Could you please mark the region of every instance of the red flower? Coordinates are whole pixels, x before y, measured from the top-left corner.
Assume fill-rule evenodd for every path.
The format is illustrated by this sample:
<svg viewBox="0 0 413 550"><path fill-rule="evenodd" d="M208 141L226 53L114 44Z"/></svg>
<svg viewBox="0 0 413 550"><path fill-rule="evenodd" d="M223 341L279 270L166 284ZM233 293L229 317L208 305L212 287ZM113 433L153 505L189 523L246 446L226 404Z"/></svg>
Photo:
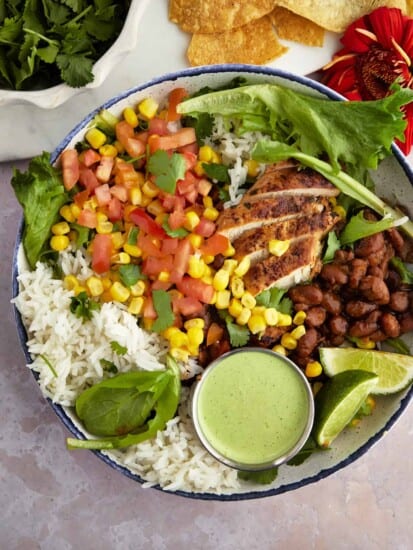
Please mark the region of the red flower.
<svg viewBox="0 0 413 550"><path fill-rule="evenodd" d="M400 9L381 7L352 23L345 32L341 40L344 47L334 55L332 61L323 68L324 73L323 80L325 84L351 100L369 100L381 98L389 94L389 87L397 79L401 86L413 88L412 60L413 56L413 19L403 15ZM404 153L408 154L413 144L413 102L404 107L407 124L404 143L396 141Z"/></svg>

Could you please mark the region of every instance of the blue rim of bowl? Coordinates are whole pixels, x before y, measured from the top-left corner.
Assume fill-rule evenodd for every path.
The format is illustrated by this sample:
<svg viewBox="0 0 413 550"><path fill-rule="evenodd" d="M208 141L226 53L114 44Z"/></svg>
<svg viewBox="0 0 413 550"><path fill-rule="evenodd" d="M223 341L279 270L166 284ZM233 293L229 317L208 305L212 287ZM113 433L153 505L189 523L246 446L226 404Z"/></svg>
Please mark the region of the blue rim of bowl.
<svg viewBox="0 0 413 550"><path fill-rule="evenodd" d="M224 73L239 73L239 72L277 77L304 85L323 94L333 100L346 100L343 96L310 78L267 67L239 64L222 64L185 69L163 75L124 91L95 109L78 124L73 129L62 141L51 155L51 162L54 163L60 154L76 134L86 126L102 108L108 109L121 100L155 85L185 77L190 77L203 74ZM259 499L289 492L317 482L337 472L360 458L385 435L401 416L413 395L413 385L401 400L398 408L382 428L360 447L346 458L334 465L326 468L315 474L296 481L262 491L255 490L243 493L220 494L212 493L201 493L178 490L173 492L166 490L159 485L154 485L150 487L164 493L199 500L233 501ZM16 297L18 293L18 256L23 230L23 218L19 228L14 249L12 271L12 298ZM144 479L113 460L100 451L92 450L95 455L108 465L120 473L141 484L146 483ZM45 398L65 426L75 437L84 439L84 436L67 415L63 407L52 402L50 398ZM20 314L15 305L13 305L19 339L27 362L27 364L33 363L27 347L27 334ZM392 151L406 176L413 186L413 171L399 148L393 144ZM33 377L38 381L38 374L32 370Z"/></svg>

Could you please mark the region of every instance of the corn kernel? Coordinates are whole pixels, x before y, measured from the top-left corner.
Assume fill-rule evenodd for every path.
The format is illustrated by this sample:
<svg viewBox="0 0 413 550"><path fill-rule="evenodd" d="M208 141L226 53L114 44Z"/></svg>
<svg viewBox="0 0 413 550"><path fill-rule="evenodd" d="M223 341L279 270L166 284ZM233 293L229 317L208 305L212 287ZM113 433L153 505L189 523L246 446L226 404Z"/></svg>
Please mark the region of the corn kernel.
<svg viewBox="0 0 413 550"><path fill-rule="evenodd" d="M282 345L278 344L272 348L272 352L273 351L284 356L287 356L287 352L285 348Z"/></svg>
<svg viewBox="0 0 413 550"><path fill-rule="evenodd" d="M194 249L199 249L203 242L203 238L202 236L195 233L190 233L187 238L188 238L191 244Z"/></svg>
<svg viewBox="0 0 413 550"><path fill-rule="evenodd" d="M115 140L113 144L117 150L119 154L123 154L125 151L125 149L121 143L117 140Z"/></svg>
<svg viewBox="0 0 413 550"><path fill-rule="evenodd" d="M230 302L228 309L229 314L233 317L236 318L240 315L243 310L243 307L241 303L237 298L233 298Z"/></svg>
<svg viewBox="0 0 413 550"><path fill-rule="evenodd" d="M120 253L113 255L111 259L111 262L115 264L125 265L129 264L131 260L130 255L125 252L120 252Z"/></svg>
<svg viewBox="0 0 413 550"><path fill-rule="evenodd" d="M204 196L202 200L203 200L203 204L205 208L212 208L214 206L213 201L211 197L207 195L208 196Z"/></svg>
<svg viewBox="0 0 413 550"><path fill-rule="evenodd" d="M96 228L97 233L102 234L108 234L112 233L113 227L113 223L108 220L106 221L101 221L97 223Z"/></svg>
<svg viewBox="0 0 413 550"><path fill-rule="evenodd" d="M156 200L152 200L146 208L149 213L156 217L157 216L162 215L166 212L160 200L158 199L154 199Z"/></svg>
<svg viewBox="0 0 413 550"><path fill-rule="evenodd" d="M141 248L136 245L132 245L127 243L126 242L123 246L124 251L130 256L135 257L140 257L142 256L142 252Z"/></svg>
<svg viewBox="0 0 413 550"><path fill-rule="evenodd" d="M212 152L211 163L220 164L222 159L221 158L220 153L219 155L216 151L212 150Z"/></svg>
<svg viewBox="0 0 413 550"><path fill-rule="evenodd" d="M297 341L292 335L288 333L284 333L281 338L281 345L287 349L292 350L296 349L297 345Z"/></svg>
<svg viewBox="0 0 413 550"><path fill-rule="evenodd" d="M290 245L290 241L288 240L284 240L284 241L276 239L271 239L268 244L268 249L270 253L271 254L278 257L282 256L288 249Z"/></svg>
<svg viewBox="0 0 413 550"><path fill-rule="evenodd" d="M207 145L204 145L199 148L198 155L199 160L207 163L211 161L213 155L213 151L211 147Z"/></svg>
<svg viewBox="0 0 413 550"><path fill-rule="evenodd" d="M222 270L223 269L229 273L229 275L232 275L238 263L236 260L232 259L226 259L223 264L222 266Z"/></svg>
<svg viewBox="0 0 413 550"><path fill-rule="evenodd" d="M114 145L110 144L104 144L99 148L99 152L102 156L111 157L113 158L117 156L118 152L117 148Z"/></svg>
<svg viewBox="0 0 413 550"><path fill-rule="evenodd" d="M133 297L130 302L128 308L128 312L135 315L140 315L143 309L144 302L144 298L142 296L138 297Z"/></svg>
<svg viewBox="0 0 413 550"><path fill-rule="evenodd" d="M159 193L159 189L152 181L148 180L146 180L143 185L142 187L142 191L146 197L155 198Z"/></svg>
<svg viewBox="0 0 413 550"><path fill-rule="evenodd" d="M291 326L292 324L292 319L291 315L278 312L278 319L277 326L281 327L282 326Z"/></svg>
<svg viewBox="0 0 413 550"><path fill-rule="evenodd" d="M192 231L194 229L199 225L200 219L198 215L195 211L189 211L185 213L185 219L184 226L188 231Z"/></svg>
<svg viewBox="0 0 413 550"><path fill-rule="evenodd" d="M170 273L167 271L161 271L158 275L158 280L162 282L169 282L170 278Z"/></svg>
<svg viewBox="0 0 413 550"><path fill-rule="evenodd" d="M74 288L73 290L76 296L77 296L81 293L84 292L88 293L87 287L84 286L79 284L79 285Z"/></svg>
<svg viewBox="0 0 413 550"><path fill-rule="evenodd" d="M212 255L203 255L203 259L206 264L211 264L215 259L216 258Z"/></svg>
<svg viewBox="0 0 413 550"><path fill-rule="evenodd" d="M232 277L230 283L230 287L232 295L236 298L242 298L243 295L245 291L244 284L243 280L241 278L237 277Z"/></svg>
<svg viewBox="0 0 413 550"><path fill-rule="evenodd" d="M279 316L279 315L278 311L274 308L265 308L264 313L263 315L268 326L276 326L278 322Z"/></svg>
<svg viewBox="0 0 413 550"><path fill-rule="evenodd" d="M95 276L90 276L86 281L86 286L91 296L95 296L93 297L99 296L103 293L104 289L101 279Z"/></svg>
<svg viewBox="0 0 413 550"><path fill-rule="evenodd" d="M138 280L135 284L130 286L130 291L132 296L140 297L141 295L142 297L145 292L146 288L146 283L142 280Z"/></svg>
<svg viewBox="0 0 413 550"><path fill-rule="evenodd" d="M200 279L205 275L205 271L206 265L202 258L194 255L190 255L188 262L188 274L195 279Z"/></svg>
<svg viewBox="0 0 413 550"><path fill-rule="evenodd" d="M203 166L202 167L203 162L199 161L195 164L195 165L193 169L196 174L196 175L200 176L204 176L205 174L205 172Z"/></svg>
<svg viewBox="0 0 413 550"><path fill-rule="evenodd" d="M189 347L195 346L198 347L203 342L204 338L204 333L202 328L196 327L189 327L187 330L188 339L188 343Z"/></svg>
<svg viewBox="0 0 413 550"><path fill-rule="evenodd" d="M204 283L208 285L212 285L213 283L213 277L210 275L205 275L204 273L204 275L201 279Z"/></svg>
<svg viewBox="0 0 413 550"><path fill-rule="evenodd" d="M178 329L178 331L170 335L169 339L171 347L177 348L181 348L189 346L188 345L188 334Z"/></svg>
<svg viewBox="0 0 413 550"><path fill-rule="evenodd" d="M265 309L266 309L265 306L257 306L257 305L251 310L252 314L259 315L264 315Z"/></svg>
<svg viewBox="0 0 413 550"><path fill-rule="evenodd" d="M364 338L356 338L355 341L357 347L361 349L365 349L369 350L370 349L374 349L376 346L375 342L366 337L362 337Z"/></svg>
<svg viewBox="0 0 413 550"><path fill-rule="evenodd" d="M250 292L246 291L241 298L241 302L243 306L247 308L252 310L256 305L256 301L254 297Z"/></svg>
<svg viewBox="0 0 413 550"><path fill-rule="evenodd" d="M245 256L238 264L233 273L239 277L243 277L248 271L250 267L251 263L249 256Z"/></svg>
<svg viewBox="0 0 413 550"><path fill-rule="evenodd" d="M295 315L293 319L293 323L296 325L302 325L304 322L307 316L306 312L304 311L298 311Z"/></svg>
<svg viewBox="0 0 413 550"><path fill-rule="evenodd" d="M216 292L216 296L215 307L218 309L226 309L229 307L231 294L229 290L220 290Z"/></svg>
<svg viewBox="0 0 413 550"><path fill-rule="evenodd" d="M138 108L139 113L143 116L148 119L152 119L156 114L159 106L157 102L151 97L148 97L139 103Z"/></svg>
<svg viewBox="0 0 413 550"><path fill-rule="evenodd" d="M255 177L258 175L259 171L259 163L253 159L249 159L245 161L244 165L247 170L247 175L250 177Z"/></svg>
<svg viewBox="0 0 413 550"><path fill-rule="evenodd" d="M215 221L218 217L219 215L219 211L215 208L208 207L204 209L203 216L207 219L211 221Z"/></svg>
<svg viewBox="0 0 413 550"><path fill-rule="evenodd" d="M70 209L74 217L74 219L77 219L81 211L81 209L77 204L73 203L71 204L70 205Z"/></svg>
<svg viewBox="0 0 413 550"><path fill-rule="evenodd" d="M69 224L65 221L54 224L51 228L51 230L54 235L64 235L69 233L70 232L70 228Z"/></svg>
<svg viewBox="0 0 413 550"><path fill-rule="evenodd" d="M141 188L137 186L134 186L129 189L129 198L131 203L135 206L141 205L142 201L142 192Z"/></svg>
<svg viewBox="0 0 413 550"><path fill-rule="evenodd" d="M336 205L333 209L333 212L337 214L341 219L345 219L347 214L345 209L341 206L340 205Z"/></svg>
<svg viewBox="0 0 413 550"><path fill-rule="evenodd" d="M229 283L229 279L230 275L229 272L224 269L219 269L215 274L213 278L213 285L214 289L218 291L222 291L226 289Z"/></svg>
<svg viewBox="0 0 413 550"><path fill-rule="evenodd" d="M137 127L138 125L138 118L136 113L132 107L126 107L123 111L123 117L126 122L133 128Z"/></svg>
<svg viewBox="0 0 413 550"><path fill-rule="evenodd" d="M247 308L244 307L241 312L236 318L236 322L237 324L242 326L247 324L251 316L251 310Z"/></svg>
<svg viewBox="0 0 413 550"><path fill-rule="evenodd" d="M109 290L112 285L112 282L109 277L103 277L100 279L104 289L104 291Z"/></svg>
<svg viewBox="0 0 413 550"><path fill-rule="evenodd" d="M179 328L175 326L171 326L164 330L162 334L164 338L165 338L170 341L173 335L181 332Z"/></svg>
<svg viewBox="0 0 413 550"><path fill-rule="evenodd" d="M65 204L60 208L59 212L62 217L68 222L71 223L75 221L75 217L70 206L71 205Z"/></svg>
<svg viewBox="0 0 413 550"><path fill-rule="evenodd" d="M69 237L66 235L55 235L51 237L50 241L50 245L52 249L52 250L57 251L59 252L64 250L69 246L70 242Z"/></svg>
<svg viewBox="0 0 413 550"><path fill-rule="evenodd" d="M118 301L122 303L127 301L130 295L130 293L129 289L116 280L112 285L109 291L113 299L113 300Z"/></svg>
<svg viewBox="0 0 413 550"><path fill-rule="evenodd" d="M189 357L189 351L184 349L171 347L169 351L170 354L175 360L180 361L185 363L188 361Z"/></svg>
<svg viewBox="0 0 413 550"><path fill-rule="evenodd" d="M267 326L264 318L262 315L252 314L249 320L248 321L248 327L250 331L254 334L256 334L264 331L266 327Z"/></svg>
<svg viewBox="0 0 413 550"><path fill-rule="evenodd" d="M203 318L191 318L193 319L188 319L184 324L185 329L188 330L191 328L196 328L203 329L205 326L205 322Z"/></svg>
<svg viewBox="0 0 413 550"><path fill-rule="evenodd" d="M337 202L337 201L336 197L329 197L329 202L332 207L336 206Z"/></svg>
<svg viewBox="0 0 413 550"><path fill-rule="evenodd" d="M114 248L115 249L119 249L123 246L125 242L125 238L123 234L120 232L114 232L112 233L111 234L112 244Z"/></svg>
<svg viewBox="0 0 413 550"><path fill-rule="evenodd" d="M305 368L305 375L310 378L312 378L317 377L321 375L323 370L321 365L320 362L316 361L312 361L308 363L307 364Z"/></svg>
<svg viewBox="0 0 413 550"><path fill-rule="evenodd" d="M294 338L298 340L306 333L306 329L304 325L299 325L291 331L291 334Z"/></svg>
<svg viewBox="0 0 413 550"><path fill-rule="evenodd" d="M86 132L85 137L86 141L95 149L99 149L102 145L104 145L107 139L106 135L103 132L97 128L91 128Z"/></svg>
<svg viewBox="0 0 413 550"><path fill-rule="evenodd" d="M222 254L226 257L230 257L234 255L235 254L235 250L231 243L228 247L227 250Z"/></svg>
<svg viewBox="0 0 413 550"><path fill-rule="evenodd" d="M70 274L68 275L66 275L63 280L64 284L64 287L68 290L73 290L80 284L78 279L74 275Z"/></svg>

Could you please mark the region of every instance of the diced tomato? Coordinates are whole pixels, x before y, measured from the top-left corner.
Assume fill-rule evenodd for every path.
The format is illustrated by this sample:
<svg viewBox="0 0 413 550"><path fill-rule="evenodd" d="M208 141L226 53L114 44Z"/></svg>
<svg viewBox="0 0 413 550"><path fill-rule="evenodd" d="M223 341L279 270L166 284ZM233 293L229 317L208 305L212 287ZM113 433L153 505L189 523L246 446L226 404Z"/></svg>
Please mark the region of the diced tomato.
<svg viewBox="0 0 413 550"><path fill-rule="evenodd" d="M195 228L194 232L204 237L210 237L214 232L216 228L215 223L212 221L204 217L201 217L199 224Z"/></svg>
<svg viewBox="0 0 413 550"><path fill-rule="evenodd" d="M197 299L193 297L186 296L177 298L174 301L173 310L185 316L195 315L199 315L203 312L204 308L203 304Z"/></svg>
<svg viewBox="0 0 413 550"><path fill-rule="evenodd" d="M92 250L92 269L97 273L104 273L110 270L110 261L112 253L112 240L110 234L96 234L93 241Z"/></svg>
<svg viewBox="0 0 413 550"><path fill-rule="evenodd" d="M212 182L208 180L205 178L200 178L197 183L197 187L198 193L202 195L203 196L207 196L209 193L212 187Z"/></svg>
<svg viewBox="0 0 413 550"><path fill-rule="evenodd" d="M161 198L162 204L166 211L171 212L178 210L183 211L185 204L185 198L174 194L165 193ZM176 226L179 227L181 226Z"/></svg>
<svg viewBox="0 0 413 550"><path fill-rule="evenodd" d="M168 282L157 280L155 280L152 284L152 290L164 290L166 291L170 289L173 283L172 282Z"/></svg>
<svg viewBox="0 0 413 550"><path fill-rule="evenodd" d="M87 167L89 167L96 163L100 161L101 157L101 156L98 152L91 148L81 152L79 156L79 161Z"/></svg>
<svg viewBox="0 0 413 550"><path fill-rule="evenodd" d="M144 155L146 148L145 144L140 140L135 138L128 138L125 144L124 145L126 151L131 157L136 158L140 157L140 156Z"/></svg>
<svg viewBox="0 0 413 550"><path fill-rule="evenodd" d="M100 183L97 178L94 172L91 168L88 168L82 164L80 164L79 171L79 183L91 192L100 185Z"/></svg>
<svg viewBox="0 0 413 550"><path fill-rule="evenodd" d="M181 129L174 133L162 136L157 135L153 135L148 141L151 154L152 153L159 149L166 150L176 149L183 146L188 145L196 141L196 136L194 128L186 127Z"/></svg>
<svg viewBox="0 0 413 550"><path fill-rule="evenodd" d="M123 120L118 122L115 126L115 130L116 138L123 146L125 146L128 139L134 137L134 130L132 126L125 121L127 120Z"/></svg>
<svg viewBox="0 0 413 550"><path fill-rule="evenodd" d="M183 195L196 189L195 184L196 186L196 180L197 179L188 177L188 178L184 177L186 179L178 180L176 186L176 191L179 195Z"/></svg>
<svg viewBox="0 0 413 550"><path fill-rule="evenodd" d="M62 167L63 183L66 190L70 190L75 186L78 181L79 177L79 167L78 154L75 149L67 149L63 151L60 157Z"/></svg>
<svg viewBox="0 0 413 550"><path fill-rule="evenodd" d="M215 233L210 237L206 240L200 248L200 252L204 255L210 255L215 256L219 254L223 254L229 247L230 243L229 239L225 236L218 233Z"/></svg>
<svg viewBox="0 0 413 550"><path fill-rule="evenodd" d="M198 192L196 188L197 187L195 187L184 194L186 201L190 203L190 204L194 204L197 200L198 196Z"/></svg>
<svg viewBox="0 0 413 550"><path fill-rule="evenodd" d="M144 260L142 269L145 274L149 276L153 276L157 275L163 271L170 272L173 267L173 260L172 255L165 255L167 256L159 257L149 256Z"/></svg>
<svg viewBox="0 0 413 550"><path fill-rule="evenodd" d="M114 163L114 158L107 156L102 156L98 165L95 172L97 178L100 182L107 183L110 179Z"/></svg>
<svg viewBox="0 0 413 550"><path fill-rule="evenodd" d="M97 201L99 206L103 206L107 205L110 201L112 196L111 194L109 184L105 183L95 188L95 190L94 190Z"/></svg>
<svg viewBox="0 0 413 550"><path fill-rule="evenodd" d="M89 199L90 195L89 191L86 188L85 190L75 194L73 198L75 204L81 208L83 208L85 202Z"/></svg>
<svg viewBox="0 0 413 550"><path fill-rule="evenodd" d="M152 296L147 296L145 299L143 311L143 317L149 319L153 319L153 320L157 318L157 314L154 308Z"/></svg>
<svg viewBox="0 0 413 550"><path fill-rule="evenodd" d="M197 164L198 158L197 160L197 155L195 152L187 151L180 151L184 157L185 158L186 166L187 170L192 170L195 166Z"/></svg>
<svg viewBox="0 0 413 550"><path fill-rule="evenodd" d="M146 146L149 135L149 132L147 131L139 131L141 132L136 132L135 135L136 139L137 139L142 142L143 142Z"/></svg>
<svg viewBox="0 0 413 550"><path fill-rule="evenodd" d="M181 115L177 111L177 106L184 98L188 96L188 93L186 89L181 87L177 87L172 90L169 94L168 98L168 102L167 121L176 121L180 119Z"/></svg>
<svg viewBox="0 0 413 550"><path fill-rule="evenodd" d="M156 237L162 238L166 236L166 233L164 229L156 223L156 221L141 208L137 208L130 212L129 216L131 221L146 233Z"/></svg>
<svg viewBox="0 0 413 550"><path fill-rule="evenodd" d="M189 263L189 258L192 252L192 246L188 238L184 238L179 242L176 254L175 253L174 260L173 271L177 274L183 274L187 271Z"/></svg>
<svg viewBox="0 0 413 550"><path fill-rule="evenodd" d="M154 135L163 136L168 134L169 133L167 125L167 120L159 118L160 117L155 117L151 119L150 118L148 125L148 134L150 135Z"/></svg>
<svg viewBox="0 0 413 550"><path fill-rule="evenodd" d="M117 197L112 196L111 200L110 201L107 206L107 214L110 221L113 222L120 221L122 218L123 209L121 203Z"/></svg>
<svg viewBox="0 0 413 550"><path fill-rule="evenodd" d="M80 213L77 219L77 223L82 226L87 227L92 229L96 228L97 223L97 219L96 212L88 209L84 208Z"/></svg>
<svg viewBox="0 0 413 550"><path fill-rule="evenodd" d="M179 239L177 238L166 238L162 240L161 245L161 250L165 255L170 254L175 254L177 251L179 243Z"/></svg>
<svg viewBox="0 0 413 550"><path fill-rule="evenodd" d="M169 214L168 221L169 227L173 230L183 227L184 224L186 219L185 217L185 213L183 209L184 208L177 208Z"/></svg>
<svg viewBox="0 0 413 550"><path fill-rule="evenodd" d="M118 198L120 202L125 202L128 200L129 194L128 190L125 186L121 185L115 185L110 187L110 193L114 196Z"/></svg>
<svg viewBox="0 0 413 550"><path fill-rule="evenodd" d="M194 298L204 303L208 304L212 302L214 295L214 289L212 285L205 283L199 279L194 279L189 276L184 276L181 281L177 282L176 285L178 289L183 295Z"/></svg>
<svg viewBox="0 0 413 550"><path fill-rule="evenodd" d="M185 154L187 153L195 155L197 158L199 150L199 146L197 142L194 142L187 145L182 146L177 149L178 152Z"/></svg>
<svg viewBox="0 0 413 550"><path fill-rule="evenodd" d="M137 245L142 251L144 257L152 256L157 257L163 257L164 255L160 248L160 242L158 246L155 239L149 235L146 235L141 231L138 236Z"/></svg>

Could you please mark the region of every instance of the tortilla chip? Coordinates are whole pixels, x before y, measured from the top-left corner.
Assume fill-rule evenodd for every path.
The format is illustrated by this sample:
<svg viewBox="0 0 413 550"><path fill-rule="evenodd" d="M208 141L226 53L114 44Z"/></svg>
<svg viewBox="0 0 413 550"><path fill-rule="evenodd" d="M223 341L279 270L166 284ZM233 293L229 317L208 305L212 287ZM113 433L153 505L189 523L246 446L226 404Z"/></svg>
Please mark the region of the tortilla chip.
<svg viewBox="0 0 413 550"><path fill-rule="evenodd" d="M282 7L276 6L269 16L276 30L278 37L282 39L294 41L310 46L322 47L324 42L325 29L315 23Z"/></svg>
<svg viewBox="0 0 413 550"><path fill-rule="evenodd" d="M267 15L262 18L254 21L237 29L223 33L205 34L197 33L193 35L187 51L187 56L190 64L194 66L221 63L247 63L259 65L264 64L284 54L288 49L279 42L275 34L271 21Z"/></svg>
<svg viewBox="0 0 413 550"><path fill-rule="evenodd" d="M355 20L371 12L375 9L383 6L400 8L404 13L406 10L406 0L302 0L298 3L297 0L276 0L276 5L286 8L295 13L312 21L330 31L341 33Z"/></svg>
<svg viewBox="0 0 413 550"><path fill-rule="evenodd" d="M173 22L179 25L182 30L189 33L212 33L223 32L240 27L269 13L272 9L274 5L274 0L243 0L239 1L229 0L170 0L169 7L169 19Z"/></svg>

